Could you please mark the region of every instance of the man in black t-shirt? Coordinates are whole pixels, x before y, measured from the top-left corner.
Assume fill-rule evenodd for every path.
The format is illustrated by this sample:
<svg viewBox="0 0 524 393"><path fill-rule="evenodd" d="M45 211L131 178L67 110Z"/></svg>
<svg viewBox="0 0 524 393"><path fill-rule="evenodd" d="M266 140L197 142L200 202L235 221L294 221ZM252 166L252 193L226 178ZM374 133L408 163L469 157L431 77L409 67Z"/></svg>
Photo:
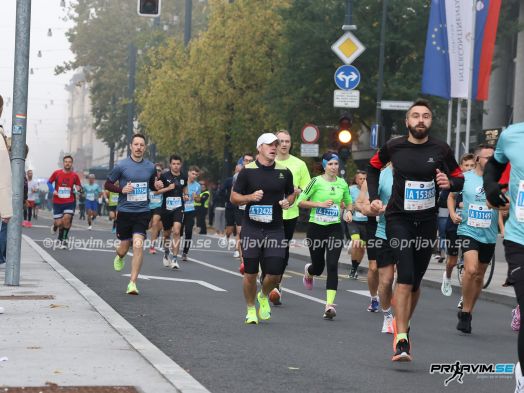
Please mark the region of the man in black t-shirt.
<svg viewBox="0 0 524 393"><path fill-rule="evenodd" d="M180 244L181 230L184 215L183 214L184 195L187 194L187 176L181 173L182 159L176 155L171 155L170 160L170 168L160 176L160 180L164 183L165 187L157 192L163 196L161 216L164 232L164 247L163 266L175 269L179 269L177 258ZM170 245L172 253L170 254ZM171 240L171 234L173 235Z"/></svg>
<svg viewBox="0 0 524 393"><path fill-rule="evenodd" d="M268 299L268 295L276 286L283 271L286 246L283 225L282 209L287 209L294 201L294 195L293 176L287 168L275 162L278 143L278 138L273 134L265 133L258 138L257 143L258 157L256 161L245 166L239 173L231 194L231 202L237 205L246 205L242 224L241 243L244 266L243 288L247 306L246 324L258 324L258 319L255 304L255 295L259 304L258 316L263 320L270 319L271 311ZM260 264L265 274L261 291L256 295L257 285L256 280L259 269Z"/></svg>
<svg viewBox="0 0 524 393"><path fill-rule="evenodd" d="M387 238L396 255L397 265L397 285L394 296L396 301L394 325L395 329L393 361L411 361L409 338L409 321L413 314L420 295L420 284L428 266L436 239L437 219L437 210L436 199L441 190L461 191L464 182L464 178L450 148L447 144L428 135L432 122L432 111L429 103L425 100L417 100L407 111L405 123L410 135L390 140L373 156L368 167L367 182L371 209L378 214L383 207L378 192L380 169L391 161L394 168L392 193L385 213Z"/></svg>

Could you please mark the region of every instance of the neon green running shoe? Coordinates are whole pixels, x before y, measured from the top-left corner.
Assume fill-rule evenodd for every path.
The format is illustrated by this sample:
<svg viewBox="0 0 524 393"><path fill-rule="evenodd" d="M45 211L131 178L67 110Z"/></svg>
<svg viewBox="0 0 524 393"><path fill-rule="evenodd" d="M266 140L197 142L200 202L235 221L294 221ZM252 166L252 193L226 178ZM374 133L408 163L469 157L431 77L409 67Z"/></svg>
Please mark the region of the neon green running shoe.
<svg viewBox="0 0 524 393"><path fill-rule="evenodd" d="M130 281L128 285L126 293L132 295L138 295L139 293L138 289L137 288L135 283Z"/></svg>
<svg viewBox="0 0 524 393"><path fill-rule="evenodd" d="M257 298L259 305L258 315L260 319L265 320L269 320L271 316L271 310L268 298L267 296L263 295L262 291L260 291L257 296Z"/></svg>
<svg viewBox="0 0 524 393"><path fill-rule="evenodd" d="M123 258L118 255L117 254L114 260L114 270L118 272L122 270L124 267L125 262Z"/></svg>
<svg viewBox="0 0 524 393"><path fill-rule="evenodd" d="M245 319L245 324L258 324L258 319L256 311L256 307L252 306L254 307L248 307L247 309L247 313Z"/></svg>

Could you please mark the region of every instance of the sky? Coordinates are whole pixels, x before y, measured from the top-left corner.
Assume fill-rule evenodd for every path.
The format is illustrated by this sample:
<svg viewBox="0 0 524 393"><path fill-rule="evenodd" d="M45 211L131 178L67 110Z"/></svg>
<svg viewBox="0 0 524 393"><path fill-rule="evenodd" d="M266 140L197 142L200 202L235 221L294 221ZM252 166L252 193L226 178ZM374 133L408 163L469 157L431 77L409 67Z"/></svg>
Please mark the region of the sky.
<svg viewBox="0 0 524 393"><path fill-rule="evenodd" d="M58 168L60 150L66 150L67 144L66 132L68 116L68 92L64 89L72 77L72 73L54 76L54 66L73 59L65 33L73 22L64 20L67 11L60 6L61 0L32 0L31 13L30 69L34 71L29 76L28 109L27 114L27 143L29 147L29 155L25 166L34 170L35 176L45 178ZM4 99L4 109L0 122L7 134L11 135L15 37L16 15L16 0L1 0L2 10L2 22L0 26L0 93ZM47 36L50 28L53 36ZM37 55L41 50L41 58Z"/></svg>

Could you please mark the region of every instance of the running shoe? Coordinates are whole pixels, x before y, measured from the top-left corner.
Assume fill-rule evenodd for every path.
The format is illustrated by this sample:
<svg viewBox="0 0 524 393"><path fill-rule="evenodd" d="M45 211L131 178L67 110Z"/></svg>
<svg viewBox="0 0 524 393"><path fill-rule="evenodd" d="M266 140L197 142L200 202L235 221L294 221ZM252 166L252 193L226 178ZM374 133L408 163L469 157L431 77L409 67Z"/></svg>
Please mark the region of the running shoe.
<svg viewBox="0 0 524 393"><path fill-rule="evenodd" d="M452 295L452 292L451 279L446 277L446 271L444 271L442 281L441 287L441 291L444 296L448 296L448 297Z"/></svg>
<svg viewBox="0 0 524 393"><path fill-rule="evenodd" d="M182 261L187 261L188 260L187 255L188 254L184 253L182 255Z"/></svg>
<svg viewBox="0 0 524 393"><path fill-rule="evenodd" d="M125 264L124 258L122 258L118 255L116 255L114 261L114 270L118 272L122 270L124 268L124 264Z"/></svg>
<svg viewBox="0 0 524 393"><path fill-rule="evenodd" d="M367 309L368 312L378 312L379 310L379 303L378 299L372 299L370 304Z"/></svg>
<svg viewBox="0 0 524 393"><path fill-rule="evenodd" d="M258 324L258 319L256 311L256 307L252 306L254 307L248 307L247 309L247 313L245 319L245 324Z"/></svg>
<svg viewBox="0 0 524 393"><path fill-rule="evenodd" d="M278 306L282 304L281 301L281 293L279 289L280 288L275 288L270 292L269 297L270 300L273 305Z"/></svg>
<svg viewBox="0 0 524 393"><path fill-rule="evenodd" d="M520 365L519 361L515 366L515 371L516 385L514 393L524 393L524 379Z"/></svg>
<svg viewBox="0 0 524 393"><path fill-rule="evenodd" d="M5 311L3 307L0 307L0 314L3 314Z"/></svg>
<svg viewBox="0 0 524 393"><path fill-rule="evenodd" d="M238 250L235 250L233 254L234 259L235 258L239 258L240 256L240 254Z"/></svg>
<svg viewBox="0 0 524 393"><path fill-rule="evenodd" d="M174 269L176 270L180 268L180 267L177 261L177 257L172 255L171 254L170 259L169 268Z"/></svg>
<svg viewBox="0 0 524 393"><path fill-rule="evenodd" d="M519 331L520 329L520 308L518 304L512 311L512 314L511 327L513 331Z"/></svg>
<svg viewBox="0 0 524 393"><path fill-rule="evenodd" d="M60 245L60 249L64 250L68 248L68 245L67 240L62 240Z"/></svg>
<svg viewBox="0 0 524 393"><path fill-rule="evenodd" d="M463 298L462 295L457 305L457 308L461 310L463 309Z"/></svg>
<svg viewBox="0 0 524 393"><path fill-rule="evenodd" d="M52 225L51 225L50 229L50 233L52 234L56 234L57 230L57 228L54 224Z"/></svg>
<svg viewBox="0 0 524 393"><path fill-rule="evenodd" d="M138 289L137 288L135 283L131 281L130 281L128 285L126 293L132 295L138 295L139 293Z"/></svg>
<svg viewBox="0 0 524 393"><path fill-rule="evenodd" d="M271 310L269 302L268 297L264 296L262 292L263 291L259 291L257 295L257 298L259 305L258 315L260 319L265 320L269 320L271 316Z"/></svg>
<svg viewBox="0 0 524 393"><path fill-rule="evenodd" d="M408 341L404 339L400 339L396 344L395 350L394 354L392 358L392 361L397 362L403 362L410 361L412 360L412 356L410 354L410 345Z"/></svg>
<svg viewBox="0 0 524 393"><path fill-rule="evenodd" d="M92 230L92 225L89 225L88 228L88 230Z"/></svg>
<svg viewBox="0 0 524 393"><path fill-rule="evenodd" d="M152 255L156 254L156 250L154 246L151 246L149 249L149 254L153 254Z"/></svg>
<svg viewBox="0 0 524 393"><path fill-rule="evenodd" d="M314 284L314 280L313 276L309 274L308 269L310 265L311 267L311 263L305 265L304 271L303 284L306 289L311 290L312 290Z"/></svg>
<svg viewBox="0 0 524 393"><path fill-rule="evenodd" d="M163 266L165 267L169 267L170 265L170 254L169 249L164 249L163 262Z"/></svg>
<svg viewBox="0 0 524 393"><path fill-rule="evenodd" d="M352 279L357 280L358 278L358 273L357 268L352 267L349 274L349 278Z"/></svg>
<svg viewBox="0 0 524 393"><path fill-rule="evenodd" d="M393 328L393 318L392 314L385 314L384 317L383 326L381 332L383 333L392 334L394 333Z"/></svg>
<svg viewBox="0 0 524 393"><path fill-rule="evenodd" d="M328 319L331 320L336 316L336 312L335 305L333 304L326 304L325 309L323 316L324 319Z"/></svg>
<svg viewBox="0 0 524 393"><path fill-rule="evenodd" d="M460 311L459 311L457 315L458 319L457 328L456 326L457 330L461 331L464 333L470 334L472 329L471 328L471 323L472 317L471 313Z"/></svg>

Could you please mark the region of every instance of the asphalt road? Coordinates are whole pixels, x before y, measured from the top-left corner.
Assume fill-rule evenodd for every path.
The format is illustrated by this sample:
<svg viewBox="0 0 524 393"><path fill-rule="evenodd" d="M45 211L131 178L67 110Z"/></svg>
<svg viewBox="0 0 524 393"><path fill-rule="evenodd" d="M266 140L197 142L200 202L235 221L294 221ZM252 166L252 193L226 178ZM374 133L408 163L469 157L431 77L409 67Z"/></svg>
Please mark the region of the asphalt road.
<svg viewBox="0 0 524 393"><path fill-rule="evenodd" d="M517 334L510 329L511 310L508 306L485 301L478 301L473 318L473 334L466 336L455 329L457 320L456 297L446 298L437 289L425 288L411 324L412 354L415 360L410 363L392 363L392 335L381 334L382 315L366 312L368 297L352 291L367 291L367 283L340 278L337 300L337 318L331 322L322 319L325 290L325 278L318 279L312 292L302 288L303 261L292 258L288 269L282 307L273 307L271 320L256 325L244 325L245 308L237 260L232 258L232 252L218 247L216 237L194 236L203 244L205 239L212 244L211 248L190 250L190 262L181 262L181 269L177 271L162 267L161 254L151 255L146 253L142 274L156 278L138 280L139 296L125 295L131 258L126 257L126 266L120 274L113 270L114 253L108 249L93 249L93 244L85 243L75 250L46 250L58 261L92 289L160 349L185 369L212 392L375 392L388 391L415 392L509 392L514 390L514 375L464 375L462 384L453 380L446 388L443 381L451 375L429 374L431 363L516 363ZM75 226L71 232L77 243L91 239L114 239L105 222L97 222L93 231L86 231L84 222L75 221ZM41 246L51 236L47 226L51 221L40 218L31 229L23 230ZM169 279L197 280L202 282L173 281Z"/></svg>

